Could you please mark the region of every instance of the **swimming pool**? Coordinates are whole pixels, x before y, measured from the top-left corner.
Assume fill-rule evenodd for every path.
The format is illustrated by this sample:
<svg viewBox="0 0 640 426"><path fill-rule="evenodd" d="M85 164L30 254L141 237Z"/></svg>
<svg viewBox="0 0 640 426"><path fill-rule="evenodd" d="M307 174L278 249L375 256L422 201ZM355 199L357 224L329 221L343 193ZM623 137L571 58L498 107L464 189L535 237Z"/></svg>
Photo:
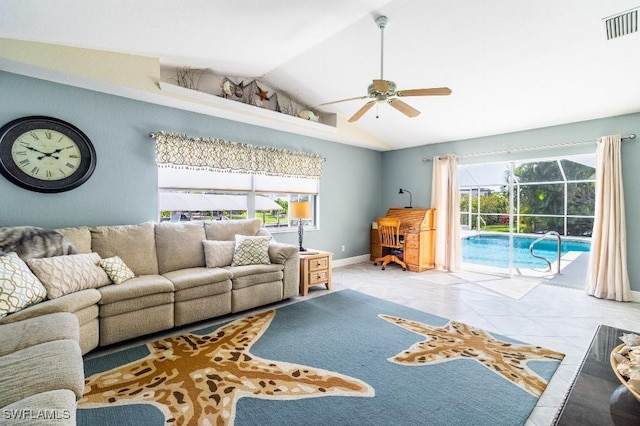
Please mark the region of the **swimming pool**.
<svg viewBox="0 0 640 426"><path fill-rule="evenodd" d="M482 234L462 238L462 262L509 268L509 235ZM532 257L529 251L529 246L537 237L514 235L514 257L513 264L515 268L546 268L547 264L543 260ZM534 253L545 257L553 263L557 256L557 239L550 237L538 243L534 248ZM577 251L586 252L590 251L590 241L572 240L562 238L562 256L569 251Z"/></svg>

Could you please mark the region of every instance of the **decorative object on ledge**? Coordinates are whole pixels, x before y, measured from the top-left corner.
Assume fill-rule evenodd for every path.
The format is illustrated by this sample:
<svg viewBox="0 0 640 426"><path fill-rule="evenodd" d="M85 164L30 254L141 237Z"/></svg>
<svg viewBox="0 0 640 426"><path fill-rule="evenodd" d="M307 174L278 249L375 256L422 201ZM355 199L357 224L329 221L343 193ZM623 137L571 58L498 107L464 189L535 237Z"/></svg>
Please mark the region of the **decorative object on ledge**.
<svg viewBox="0 0 640 426"><path fill-rule="evenodd" d="M299 251L303 252L307 250L303 247L303 233L304 221L309 219L312 217L311 206L310 202L306 201L300 201L296 202L289 202L289 215L291 219L298 219L298 231L299 247Z"/></svg>
<svg viewBox="0 0 640 426"><path fill-rule="evenodd" d="M399 194L409 193L410 197L410 205L405 207L406 208L412 208L412 193L408 190L400 188L399 190Z"/></svg>
<svg viewBox="0 0 640 426"><path fill-rule="evenodd" d="M195 69L188 67L178 67L175 71L175 78L172 79L178 86L193 90L198 90L199 85L200 81L209 71L208 69Z"/></svg>
<svg viewBox="0 0 640 426"><path fill-rule="evenodd" d="M246 79L235 77L217 75L207 69L192 69L188 67L179 67L174 70L163 70L165 81L174 82L181 87L220 97L307 120L318 122L320 117L308 108L294 100L292 96L282 92L278 92L269 86L267 82L257 79Z"/></svg>
<svg viewBox="0 0 640 426"><path fill-rule="evenodd" d="M318 122L319 120L319 116L314 113L313 111L308 110L304 110L300 112L299 111L298 116L301 118L311 121Z"/></svg>
<svg viewBox="0 0 640 426"><path fill-rule="evenodd" d="M156 140L156 162L159 167L202 169L215 171L248 172L276 176L297 177L319 179L321 175L324 158L317 154L293 151L264 146L254 146L249 144L229 141L216 138L192 138L182 134L161 132L149 134Z"/></svg>

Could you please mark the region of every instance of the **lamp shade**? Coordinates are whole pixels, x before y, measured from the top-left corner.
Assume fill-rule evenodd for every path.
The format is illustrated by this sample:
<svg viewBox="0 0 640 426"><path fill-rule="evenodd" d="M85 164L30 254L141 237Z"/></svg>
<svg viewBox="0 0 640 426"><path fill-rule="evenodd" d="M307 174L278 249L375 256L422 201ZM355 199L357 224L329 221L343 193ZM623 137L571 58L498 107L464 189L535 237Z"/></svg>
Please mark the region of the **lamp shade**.
<svg viewBox="0 0 640 426"><path fill-rule="evenodd" d="M311 204L307 201L300 202L289 202L289 217L293 219L308 219L312 217Z"/></svg>

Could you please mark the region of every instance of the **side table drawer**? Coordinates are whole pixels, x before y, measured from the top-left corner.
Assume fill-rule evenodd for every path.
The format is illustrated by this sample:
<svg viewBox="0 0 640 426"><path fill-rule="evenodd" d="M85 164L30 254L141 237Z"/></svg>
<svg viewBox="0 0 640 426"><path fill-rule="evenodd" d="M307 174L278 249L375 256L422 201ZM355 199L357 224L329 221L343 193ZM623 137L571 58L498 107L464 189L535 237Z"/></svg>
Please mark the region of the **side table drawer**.
<svg viewBox="0 0 640 426"><path fill-rule="evenodd" d="M325 268L325 270L311 271L310 274L310 284L322 283L326 283L328 280L328 272Z"/></svg>
<svg viewBox="0 0 640 426"><path fill-rule="evenodd" d="M328 261L328 257L322 257L324 258L319 258L310 260L310 271L315 271L323 269L327 269L328 267L329 262Z"/></svg>

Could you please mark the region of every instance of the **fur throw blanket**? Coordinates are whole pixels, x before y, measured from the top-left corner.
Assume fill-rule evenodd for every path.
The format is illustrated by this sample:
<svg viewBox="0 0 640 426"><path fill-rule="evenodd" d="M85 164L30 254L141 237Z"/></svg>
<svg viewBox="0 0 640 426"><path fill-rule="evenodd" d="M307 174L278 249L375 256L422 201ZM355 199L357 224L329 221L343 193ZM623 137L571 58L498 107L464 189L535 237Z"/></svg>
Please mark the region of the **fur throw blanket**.
<svg viewBox="0 0 640 426"><path fill-rule="evenodd" d="M75 254L79 253L69 240L59 233L55 231L37 227L25 226L19 226L17 227L0 227L0 256L12 252L16 252L19 257L24 260L64 255Z"/></svg>

